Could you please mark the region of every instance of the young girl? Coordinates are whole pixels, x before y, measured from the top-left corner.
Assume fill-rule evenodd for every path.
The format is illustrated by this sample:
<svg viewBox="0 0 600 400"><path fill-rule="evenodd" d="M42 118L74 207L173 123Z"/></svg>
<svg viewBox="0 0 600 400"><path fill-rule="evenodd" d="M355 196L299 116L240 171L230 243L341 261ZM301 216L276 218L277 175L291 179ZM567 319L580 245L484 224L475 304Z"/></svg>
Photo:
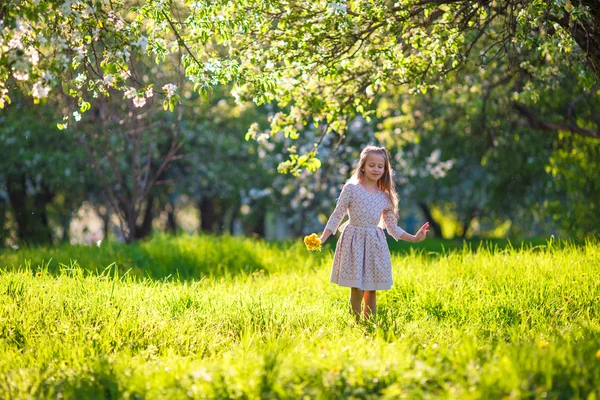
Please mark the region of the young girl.
<svg viewBox="0 0 600 400"><path fill-rule="evenodd" d="M363 313L365 319L369 319L372 313L376 313L376 291L391 289L392 278L390 254L382 228L385 227L390 235L396 240L400 239L411 242L419 242L425 239L429 225L427 221L414 236L397 227L398 211L398 198L392 178L392 171L387 150L383 147L367 146L361 153L359 162L350 179L344 186L333 212L320 239L323 244L336 229L347 212L350 219L338 229L342 232L336 247L330 280L341 286L351 287L350 302L351 311L358 322L361 314L361 306L363 299L365 303Z"/></svg>

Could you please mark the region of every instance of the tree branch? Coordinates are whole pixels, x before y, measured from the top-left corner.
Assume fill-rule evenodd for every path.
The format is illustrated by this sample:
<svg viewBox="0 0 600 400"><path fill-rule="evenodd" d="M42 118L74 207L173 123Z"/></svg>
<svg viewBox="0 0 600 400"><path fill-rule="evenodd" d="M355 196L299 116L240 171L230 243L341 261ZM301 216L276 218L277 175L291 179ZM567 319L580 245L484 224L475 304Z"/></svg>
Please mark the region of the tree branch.
<svg viewBox="0 0 600 400"><path fill-rule="evenodd" d="M515 101L512 106L523 116L528 120L531 127L535 129L558 131L566 131L586 137L588 137L600 140L600 131L595 131L580 127L574 124L562 124L554 122L541 120L535 113L535 112L524 105Z"/></svg>

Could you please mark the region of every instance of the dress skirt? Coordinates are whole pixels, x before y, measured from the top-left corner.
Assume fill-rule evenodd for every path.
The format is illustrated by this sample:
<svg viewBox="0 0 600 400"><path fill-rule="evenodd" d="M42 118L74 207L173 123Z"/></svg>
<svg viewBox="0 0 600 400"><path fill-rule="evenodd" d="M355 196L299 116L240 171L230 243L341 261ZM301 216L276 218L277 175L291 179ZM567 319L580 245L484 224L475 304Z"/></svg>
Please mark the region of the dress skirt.
<svg viewBox="0 0 600 400"><path fill-rule="evenodd" d="M393 284L392 276L390 254L383 230L376 226L358 226L349 224L345 226L336 246L330 281L341 286L357 288L361 290L389 290Z"/></svg>

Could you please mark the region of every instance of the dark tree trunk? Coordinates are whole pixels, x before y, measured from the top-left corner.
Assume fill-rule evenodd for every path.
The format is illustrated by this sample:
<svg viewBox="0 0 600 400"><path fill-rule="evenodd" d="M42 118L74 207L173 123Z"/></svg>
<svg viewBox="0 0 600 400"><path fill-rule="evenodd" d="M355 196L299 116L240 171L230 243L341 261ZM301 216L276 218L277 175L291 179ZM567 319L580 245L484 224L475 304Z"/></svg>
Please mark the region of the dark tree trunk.
<svg viewBox="0 0 600 400"><path fill-rule="evenodd" d="M52 233L48 223L48 219L46 209L46 205L52 201L54 195L46 185L42 184L41 191L32 197L27 195L26 188L26 178L24 175L7 177L7 191L17 225L17 234L20 241L27 244L37 245L38 244L50 244L52 241Z"/></svg>
<svg viewBox="0 0 600 400"><path fill-rule="evenodd" d="M108 237L109 231L110 215L110 211L111 209L108 205L106 208L105 206L105 212L103 213L100 211L100 207L95 207L96 212L101 219L103 224L102 227L102 231L104 239L105 241Z"/></svg>
<svg viewBox="0 0 600 400"><path fill-rule="evenodd" d="M239 211L240 205L237 203L235 203L232 208L232 213L229 228L230 233L233 235L235 230L235 223L239 215Z"/></svg>
<svg viewBox="0 0 600 400"><path fill-rule="evenodd" d="M435 237L439 238L443 238L443 236L440 225L439 224L433 217L431 213L431 211L428 205L424 202L419 202L419 206L424 214L426 219L429 223L430 224L430 228L433 230Z"/></svg>
<svg viewBox="0 0 600 400"><path fill-rule="evenodd" d="M147 238L152 232L152 224L154 213L154 197L152 194L148 194L146 202L146 206L142 223L140 226L136 224L135 229L133 237L135 240Z"/></svg>
<svg viewBox="0 0 600 400"><path fill-rule="evenodd" d="M4 247L5 245L6 238L7 238L9 234L8 229L6 229L6 213L8 208L8 204L6 200L4 198L0 198L0 248Z"/></svg>
<svg viewBox="0 0 600 400"><path fill-rule="evenodd" d="M266 233L266 210L260 206L256 212L256 222L252 230L252 233L262 238L264 238Z"/></svg>
<svg viewBox="0 0 600 400"><path fill-rule="evenodd" d="M464 239L466 238L468 231L473 220L473 219L478 218L477 217L479 213L479 209L477 206L473 206L471 207L470 207L464 220L463 223L461 238Z"/></svg>
<svg viewBox="0 0 600 400"><path fill-rule="evenodd" d="M225 212L224 202L216 198L203 198L199 203L201 225L201 231L212 233L221 233L225 228L224 224Z"/></svg>
<svg viewBox="0 0 600 400"><path fill-rule="evenodd" d="M70 211L66 211L64 215L62 215L61 221L61 225L63 230L63 234L61 238L61 242L64 243L69 243L70 241L70 225L72 218L72 212Z"/></svg>
<svg viewBox="0 0 600 400"><path fill-rule="evenodd" d="M177 230L177 224L175 216L175 207L173 203L169 201L166 206L167 218L166 231L172 233L172 234L176 234Z"/></svg>
<svg viewBox="0 0 600 400"><path fill-rule="evenodd" d="M206 198L202 198L199 203L200 217L200 226L202 232L207 232L212 233L215 225L216 220L214 200Z"/></svg>
<svg viewBox="0 0 600 400"><path fill-rule="evenodd" d="M220 200L219 204L220 204L218 216L218 229L217 233L222 234L228 231L228 229L229 225L228 220L230 213L230 208L228 207L226 202Z"/></svg>

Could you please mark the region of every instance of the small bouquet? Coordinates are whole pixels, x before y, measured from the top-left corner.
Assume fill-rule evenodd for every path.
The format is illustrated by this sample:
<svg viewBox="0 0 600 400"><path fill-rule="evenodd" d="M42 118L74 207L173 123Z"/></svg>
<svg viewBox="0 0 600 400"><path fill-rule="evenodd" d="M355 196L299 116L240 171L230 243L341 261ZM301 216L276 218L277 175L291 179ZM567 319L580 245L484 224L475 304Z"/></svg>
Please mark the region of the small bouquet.
<svg viewBox="0 0 600 400"><path fill-rule="evenodd" d="M322 249L322 244L320 238L315 233L311 233L313 234L304 237L304 242L308 250L312 251L316 250L321 251Z"/></svg>

